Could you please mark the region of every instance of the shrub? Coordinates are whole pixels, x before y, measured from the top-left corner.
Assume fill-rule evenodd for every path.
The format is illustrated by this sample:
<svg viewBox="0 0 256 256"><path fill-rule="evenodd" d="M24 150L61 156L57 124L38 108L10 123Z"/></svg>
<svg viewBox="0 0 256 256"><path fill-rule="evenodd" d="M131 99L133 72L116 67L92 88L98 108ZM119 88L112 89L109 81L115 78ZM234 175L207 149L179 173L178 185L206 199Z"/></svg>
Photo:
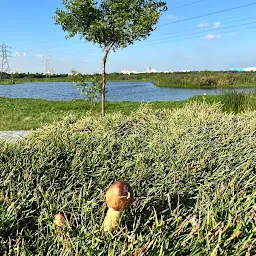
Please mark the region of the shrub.
<svg viewBox="0 0 256 256"><path fill-rule="evenodd" d="M76 120L70 117L63 121L43 128L34 132L31 136L17 144L1 143L0 162L0 189L2 196L0 200L0 254L6 252L21 255L121 255L245 255L256 254L256 167L256 117L256 112L246 112L237 115L221 113L218 106L208 106L204 104L193 103L181 109L160 111L144 108L127 116L119 114L108 115L103 119L88 116L82 120ZM123 179L129 182L135 191L135 202L122 218L120 228L112 235L103 236L100 231L106 208L104 204L104 194L108 186L116 179ZM64 235L58 236L53 223L53 216L59 211L65 213L68 221L63 231Z"/></svg>

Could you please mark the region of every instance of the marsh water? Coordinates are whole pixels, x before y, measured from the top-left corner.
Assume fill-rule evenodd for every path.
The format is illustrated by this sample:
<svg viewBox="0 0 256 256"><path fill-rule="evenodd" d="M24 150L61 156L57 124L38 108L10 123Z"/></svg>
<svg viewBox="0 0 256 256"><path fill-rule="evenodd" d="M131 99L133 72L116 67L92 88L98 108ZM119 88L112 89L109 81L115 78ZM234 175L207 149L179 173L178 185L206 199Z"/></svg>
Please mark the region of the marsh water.
<svg viewBox="0 0 256 256"><path fill-rule="evenodd" d="M135 101L139 102L162 101L169 101L184 100L196 95L208 95L221 94L229 90L235 90L233 89L227 89L223 91L222 89L193 89L171 88L166 88L156 87L152 82L109 82L107 85L107 90L106 101ZM81 99L85 98L75 86L75 85L69 82L32 82L34 83L29 83L9 85L0 85L0 97L19 98L38 98L50 100L61 100L68 101L74 99ZM237 91L244 91L247 89L234 89Z"/></svg>

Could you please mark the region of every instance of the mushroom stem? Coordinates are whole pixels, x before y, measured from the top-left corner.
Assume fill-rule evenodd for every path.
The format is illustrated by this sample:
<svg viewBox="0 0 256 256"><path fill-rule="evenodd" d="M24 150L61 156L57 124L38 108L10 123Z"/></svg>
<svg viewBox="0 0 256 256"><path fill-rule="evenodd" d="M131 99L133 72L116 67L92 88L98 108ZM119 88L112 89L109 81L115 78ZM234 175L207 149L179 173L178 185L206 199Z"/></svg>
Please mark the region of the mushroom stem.
<svg viewBox="0 0 256 256"><path fill-rule="evenodd" d="M107 212L106 216L103 223L103 231L106 232L112 232L117 228L119 224L119 220L121 216L122 211L116 211L110 207L109 208Z"/></svg>

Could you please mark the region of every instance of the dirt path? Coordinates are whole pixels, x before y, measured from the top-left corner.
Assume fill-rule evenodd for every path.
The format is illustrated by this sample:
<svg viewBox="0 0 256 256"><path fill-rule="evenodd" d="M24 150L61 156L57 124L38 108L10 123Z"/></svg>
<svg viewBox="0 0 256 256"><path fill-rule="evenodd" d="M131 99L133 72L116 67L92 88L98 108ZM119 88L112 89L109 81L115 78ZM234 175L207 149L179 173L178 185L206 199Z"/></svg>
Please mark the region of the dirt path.
<svg viewBox="0 0 256 256"><path fill-rule="evenodd" d="M33 131L0 131L0 140L12 141L14 142L21 139Z"/></svg>

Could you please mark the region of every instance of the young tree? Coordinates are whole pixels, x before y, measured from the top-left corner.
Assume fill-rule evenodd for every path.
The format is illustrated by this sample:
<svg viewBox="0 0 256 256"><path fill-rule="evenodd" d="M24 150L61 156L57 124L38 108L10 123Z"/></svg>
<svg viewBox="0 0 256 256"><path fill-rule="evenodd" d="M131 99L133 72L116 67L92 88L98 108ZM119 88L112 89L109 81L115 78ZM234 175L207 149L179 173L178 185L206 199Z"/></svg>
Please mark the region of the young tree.
<svg viewBox="0 0 256 256"><path fill-rule="evenodd" d="M77 35L84 39L100 46L104 51L104 55L102 61L102 88L101 93L102 97L102 117L105 113L106 75L106 64L108 55L111 50L114 51L120 48L124 48L138 40L142 40L148 37L154 29L154 25L158 22L162 12L167 10L166 3L160 0L76 0L63 0L62 2L63 8L56 8L56 15L54 18L57 24L61 25L62 29L67 33L67 38L73 37Z"/></svg>

